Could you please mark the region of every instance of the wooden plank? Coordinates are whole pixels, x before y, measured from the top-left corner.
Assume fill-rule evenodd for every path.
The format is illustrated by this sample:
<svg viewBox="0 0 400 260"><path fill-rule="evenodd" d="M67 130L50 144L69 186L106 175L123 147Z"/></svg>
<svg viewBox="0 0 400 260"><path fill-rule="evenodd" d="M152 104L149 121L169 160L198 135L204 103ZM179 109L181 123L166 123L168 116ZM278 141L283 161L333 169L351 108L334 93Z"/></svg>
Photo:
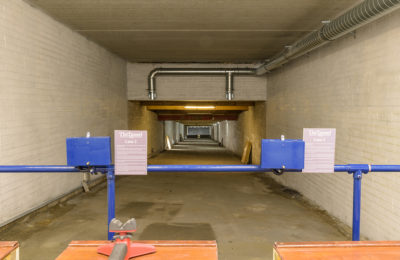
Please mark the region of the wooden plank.
<svg viewBox="0 0 400 260"><path fill-rule="evenodd" d="M141 243L154 245L157 251L156 253L143 256L140 257L141 260L159 260L163 259L186 260L218 260L217 249L217 245L215 241L133 241L136 243ZM99 246L111 242L107 241L72 241L57 259L58 260L90 260L104 260L109 257L98 254L96 250Z"/></svg>
<svg viewBox="0 0 400 260"><path fill-rule="evenodd" d="M250 155L252 147L252 143L248 141L247 141L244 148L241 160L242 165L243 164L247 164L249 163Z"/></svg>
<svg viewBox="0 0 400 260"><path fill-rule="evenodd" d="M158 120L163 121L169 120L178 121L194 120L197 121L217 121L232 120L236 120L238 119L238 115L190 115L183 114L179 115L158 115Z"/></svg>
<svg viewBox="0 0 400 260"><path fill-rule="evenodd" d="M166 147L164 147L168 150L171 150L172 148L172 144L168 135L166 135L165 138L165 142L166 146L165 144Z"/></svg>
<svg viewBox="0 0 400 260"><path fill-rule="evenodd" d="M313 259L336 260L389 260L400 259L400 241L348 241L344 242L315 242L293 243L275 243L274 248L274 260L306 260Z"/></svg>
<svg viewBox="0 0 400 260"><path fill-rule="evenodd" d="M181 106L177 105L173 106L167 106L149 105L151 106L147 106L147 110L154 110L158 111L163 110L176 110L195 111L209 110L214 111L222 110L231 111L246 111L248 110L248 106L215 106L212 108L209 107L204 105L204 107L200 106L199 105L196 109L195 106L190 106L193 108L185 108L185 106Z"/></svg>
<svg viewBox="0 0 400 260"><path fill-rule="evenodd" d="M225 111L226 110L220 110L216 111L210 110L192 111L188 110L158 110L160 111L156 111L158 115L239 115L242 111L229 110Z"/></svg>
<svg viewBox="0 0 400 260"><path fill-rule="evenodd" d="M16 241L0 241L0 260L18 260L19 258L19 243Z"/></svg>
<svg viewBox="0 0 400 260"><path fill-rule="evenodd" d="M174 106L178 105L180 106L193 105L197 105L201 106L202 105L227 106L239 106L237 105L244 106L254 106L256 102L250 101L140 101L140 104L144 106L158 105L159 106Z"/></svg>

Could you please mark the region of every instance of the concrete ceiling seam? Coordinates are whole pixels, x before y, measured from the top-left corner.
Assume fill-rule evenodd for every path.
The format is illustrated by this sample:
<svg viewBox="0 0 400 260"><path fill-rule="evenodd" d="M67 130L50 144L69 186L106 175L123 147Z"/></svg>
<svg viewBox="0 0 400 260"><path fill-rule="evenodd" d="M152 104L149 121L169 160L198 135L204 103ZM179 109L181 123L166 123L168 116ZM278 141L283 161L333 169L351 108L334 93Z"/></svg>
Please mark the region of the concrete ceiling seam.
<svg viewBox="0 0 400 260"><path fill-rule="evenodd" d="M89 39L101 45L113 53L130 62L163 63L251 63L255 66L278 53L282 47L292 43L306 34L315 30L322 20L329 20L361 0L249 0L206 0L202 1L194 0L151 0L25 0Z"/></svg>
<svg viewBox="0 0 400 260"><path fill-rule="evenodd" d="M322 46L347 34L366 24L367 24L399 8L400 6L400 0L366 0L363 2L331 21L325 22L323 26L318 30L313 32L302 38L284 50L280 55L268 62L263 64L257 68L256 73L258 75L262 75L302 55Z"/></svg>
<svg viewBox="0 0 400 260"><path fill-rule="evenodd" d="M40 8L75 30L93 40L119 56L131 62L175 62L186 63L191 61L198 63L206 62L243 63L263 64L256 67L256 74L261 75L350 32L395 10L399 7L400 0L364 0L359 4L360 0L300 0L296 1L286 0L272 0L268 1L256 0L232 0L210 1L186 0L183 6L181 1L167 0L137 0L133 1L119 0L108 1L104 0L25 0ZM322 21L331 20L316 30ZM280 53L282 46L289 46ZM349 9L339 16L340 11Z"/></svg>

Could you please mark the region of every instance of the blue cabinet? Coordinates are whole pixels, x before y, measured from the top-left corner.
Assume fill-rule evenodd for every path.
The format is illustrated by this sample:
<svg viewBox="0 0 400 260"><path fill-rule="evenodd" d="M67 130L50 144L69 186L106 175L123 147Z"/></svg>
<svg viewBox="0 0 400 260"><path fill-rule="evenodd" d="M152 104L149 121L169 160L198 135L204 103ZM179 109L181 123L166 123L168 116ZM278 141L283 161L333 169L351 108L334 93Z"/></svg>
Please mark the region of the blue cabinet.
<svg viewBox="0 0 400 260"><path fill-rule="evenodd" d="M295 140L289 139L285 140L273 139L262 139L261 156L261 168L266 169L275 169L298 170L302 170L304 167L304 156L305 144L303 140Z"/></svg>
<svg viewBox="0 0 400 260"><path fill-rule="evenodd" d="M76 137L72 138L66 138L67 156L67 164L70 166L106 166L111 164L111 141L110 137Z"/></svg>

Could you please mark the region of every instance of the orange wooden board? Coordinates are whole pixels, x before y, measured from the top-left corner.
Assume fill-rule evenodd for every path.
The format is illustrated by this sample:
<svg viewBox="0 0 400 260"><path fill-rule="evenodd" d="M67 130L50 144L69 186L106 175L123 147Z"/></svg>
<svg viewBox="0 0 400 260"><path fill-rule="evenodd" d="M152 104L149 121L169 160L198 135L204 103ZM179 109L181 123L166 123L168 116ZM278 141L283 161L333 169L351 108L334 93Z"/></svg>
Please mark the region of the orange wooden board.
<svg viewBox="0 0 400 260"><path fill-rule="evenodd" d="M244 148L241 160L242 165L243 164L248 164L250 157L250 155L252 147L252 143L248 141L247 141Z"/></svg>
<svg viewBox="0 0 400 260"><path fill-rule="evenodd" d="M275 243L274 248L275 259L286 260L319 260L321 259L328 260L389 260L400 259L400 241L349 241L347 242L315 242L293 243Z"/></svg>
<svg viewBox="0 0 400 260"><path fill-rule="evenodd" d="M0 241L0 259L4 259L6 256L10 255L13 251L19 247L19 243L16 241Z"/></svg>
<svg viewBox="0 0 400 260"><path fill-rule="evenodd" d="M132 259L149 260L173 259L176 260L218 260L217 249L217 245L215 241L133 241L136 243L141 243L154 245L157 251L156 253L138 257ZM103 260L108 259L108 257L97 253L96 251L99 246L111 242L107 241L72 241L57 259L58 260L99 260Z"/></svg>

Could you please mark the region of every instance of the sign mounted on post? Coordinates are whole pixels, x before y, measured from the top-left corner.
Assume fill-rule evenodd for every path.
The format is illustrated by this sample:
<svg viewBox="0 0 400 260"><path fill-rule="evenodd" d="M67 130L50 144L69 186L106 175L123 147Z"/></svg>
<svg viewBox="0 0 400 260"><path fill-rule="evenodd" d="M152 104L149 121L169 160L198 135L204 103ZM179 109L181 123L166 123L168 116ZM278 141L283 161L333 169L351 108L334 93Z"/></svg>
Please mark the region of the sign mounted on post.
<svg viewBox="0 0 400 260"><path fill-rule="evenodd" d="M147 131L120 130L114 130L115 156L115 175L147 175Z"/></svg>
<svg viewBox="0 0 400 260"><path fill-rule="evenodd" d="M333 173L334 171L335 147L336 129L324 128L303 128L303 139L305 143L305 150L304 167L303 172L312 173Z"/></svg>

